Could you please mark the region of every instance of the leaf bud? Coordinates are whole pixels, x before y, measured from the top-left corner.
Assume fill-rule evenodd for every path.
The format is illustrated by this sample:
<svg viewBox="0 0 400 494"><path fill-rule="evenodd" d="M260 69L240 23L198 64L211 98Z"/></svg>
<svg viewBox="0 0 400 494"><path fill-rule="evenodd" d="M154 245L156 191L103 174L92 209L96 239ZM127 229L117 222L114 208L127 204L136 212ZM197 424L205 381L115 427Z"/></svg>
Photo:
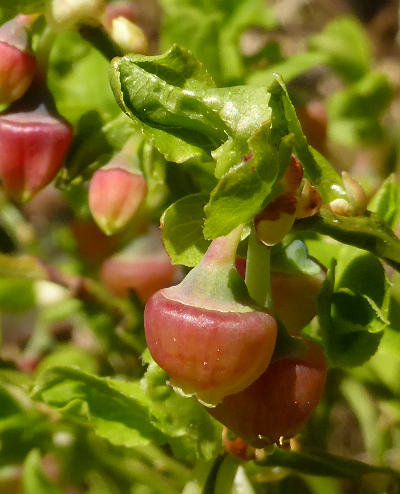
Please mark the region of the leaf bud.
<svg viewBox="0 0 400 494"><path fill-rule="evenodd" d="M312 216L317 213L320 209L322 205L322 199L321 195L318 190L309 180L305 179L303 188L297 200L296 219L305 218Z"/></svg>
<svg viewBox="0 0 400 494"><path fill-rule="evenodd" d="M30 50L27 29L33 21L33 17L20 15L4 24L0 28L0 104L8 104L22 97L29 87L33 79L36 68L36 61Z"/></svg>
<svg viewBox="0 0 400 494"><path fill-rule="evenodd" d="M117 44L124 53L139 53L146 54L149 50L149 46L147 38L145 34L141 28L126 17L120 16L113 19L111 24L110 35L111 39Z"/></svg>
<svg viewBox="0 0 400 494"><path fill-rule="evenodd" d="M105 11L102 20L103 25L106 30L109 31L111 30L112 22L115 18L122 17L126 18L133 22L136 22L138 17L137 8L134 2L130 1L118 1L106 5Z"/></svg>
<svg viewBox="0 0 400 494"><path fill-rule="evenodd" d="M49 25L56 31L62 31L70 29L80 24L99 24L102 15L104 11L105 5L104 0L49 0L47 5L46 18Z"/></svg>
<svg viewBox="0 0 400 494"><path fill-rule="evenodd" d="M345 189L348 196L353 209L353 215L361 215L366 211L368 200L367 196L363 188L358 181L353 178L348 172L344 171L342 173L342 178Z"/></svg>
<svg viewBox="0 0 400 494"><path fill-rule="evenodd" d="M13 103L0 117L0 176L5 192L14 199L21 202L25 202L29 200L40 190L52 181L60 168L71 143L73 131L71 126L57 112L50 94L47 89L38 84L33 84L23 98Z"/></svg>
<svg viewBox="0 0 400 494"><path fill-rule="evenodd" d="M285 193L290 194L296 194L296 193L300 186L304 175L304 172L300 162L295 155L292 155L290 164L281 182Z"/></svg>

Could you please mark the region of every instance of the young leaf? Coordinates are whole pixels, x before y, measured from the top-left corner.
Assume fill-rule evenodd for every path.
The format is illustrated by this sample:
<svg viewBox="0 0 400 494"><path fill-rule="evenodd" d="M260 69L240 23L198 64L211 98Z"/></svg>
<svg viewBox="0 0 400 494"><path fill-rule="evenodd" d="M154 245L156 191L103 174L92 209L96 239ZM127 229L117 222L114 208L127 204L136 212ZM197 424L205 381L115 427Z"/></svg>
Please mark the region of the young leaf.
<svg viewBox="0 0 400 494"><path fill-rule="evenodd" d="M23 481L24 491L25 494L61 494L61 489L58 487L46 477L43 471L39 451L35 449L30 452L24 463Z"/></svg>
<svg viewBox="0 0 400 494"><path fill-rule="evenodd" d="M192 158L210 161L212 151L217 162L216 176L221 177L230 167L239 163L241 155L248 152L247 140L260 128L270 120L271 114L268 104L269 95L265 88L251 88L244 86L225 88L215 88L203 66L188 52L176 46L163 55L151 57L131 56L114 59L111 70L111 83L117 100L123 109L168 160L182 163Z"/></svg>
<svg viewBox="0 0 400 494"><path fill-rule="evenodd" d="M204 234L206 238L212 239L227 234L240 224L245 224L252 220L261 209L272 200L276 191L275 187L289 165L292 148L292 136L288 136L281 141L279 150L269 143L270 137L270 131L268 127L262 130L249 140L250 154L239 165L230 169L221 179L211 194L209 202L205 208L207 218L204 225Z"/></svg>
<svg viewBox="0 0 400 494"><path fill-rule="evenodd" d="M329 202L337 198L341 198L346 197L342 182L338 174L328 162L315 150L310 147L304 134L282 78L278 75L276 75L274 84L270 87L271 95L270 103L274 118L280 120L280 126L277 130L284 135L290 133L294 136L293 140L295 151L303 166L306 176L318 189L323 199L324 203Z"/></svg>
<svg viewBox="0 0 400 494"><path fill-rule="evenodd" d="M181 264L192 267L197 265L203 257L208 247L209 243L203 236L204 213L203 209L209 197L204 194L192 194L186 196L169 206L161 218L163 241L165 247L174 264Z"/></svg>

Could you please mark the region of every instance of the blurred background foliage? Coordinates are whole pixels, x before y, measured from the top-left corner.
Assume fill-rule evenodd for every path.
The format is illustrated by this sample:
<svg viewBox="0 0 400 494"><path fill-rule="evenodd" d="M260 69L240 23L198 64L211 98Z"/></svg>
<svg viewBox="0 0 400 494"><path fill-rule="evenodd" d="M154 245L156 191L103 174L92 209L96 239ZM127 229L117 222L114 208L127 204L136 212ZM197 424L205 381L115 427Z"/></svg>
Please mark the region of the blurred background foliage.
<svg viewBox="0 0 400 494"><path fill-rule="evenodd" d="M125 232L107 238L92 221L87 202L87 179L119 150L135 130L131 121L119 109L108 83L108 60L77 32L58 33L50 56L48 82L60 113L74 125L75 139L64 168L57 177L57 187L50 185L25 206L17 206L0 193L0 321L1 325L0 384L0 493L160 494L214 492L346 494L397 492L399 480L385 473L385 468L400 469L400 277L394 270L368 255L361 260L359 250L303 234L310 253L328 268L333 257L338 261L333 302L342 328L349 319L341 290L353 270L366 269L365 281L375 286L351 287L356 294L382 300L390 283L386 315L373 313L356 343L348 336L337 354L332 354L327 389L319 407L298 440L300 449L324 451L384 468L365 472L358 464L343 466L330 462L326 477L318 457L300 458L294 467L283 453L263 463L239 463L224 457L210 488L215 460L221 448L220 427L195 400L181 397L165 386L165 374L152 362L145 371L143 365L151 360L145 351L141 301L133 292L128 299L109 295L98 275L103 262L143 233L149 221L156 224L167 205L189 193L202 193L214 187L215 181L204 162L193 160L186 168L170 163L150 144L137 137L137 159L152 192L148 204ZM399 6L397 1L341 0L138 0L133 2L137 21L148 37L151 53L161 53L175 43L192 50L219 86L239 85L268 86L276 72L283 76L309 142L339 170L348 170L361 182L372 201L369 206L397 229L400 203L400 57ZM2 1L0 7L3 22L17 13L42 11L45 2ZM316 338L323 325L314 320L303 332ZM62 273L50 279L37 257ZM44 27L44 20L37 22L37 40ZM23 254L11 265L5 256ZM391 176L377 195L373 196L387 176ZM362 323L352 314L354 324Z"/></svg>

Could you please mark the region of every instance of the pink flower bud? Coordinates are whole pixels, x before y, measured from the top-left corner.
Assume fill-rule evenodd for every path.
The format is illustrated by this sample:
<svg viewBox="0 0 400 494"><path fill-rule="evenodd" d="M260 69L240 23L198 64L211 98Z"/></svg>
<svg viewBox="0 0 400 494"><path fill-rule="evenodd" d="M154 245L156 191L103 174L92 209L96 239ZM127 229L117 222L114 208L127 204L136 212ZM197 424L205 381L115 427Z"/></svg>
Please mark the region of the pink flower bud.
<svg viewBox="0 0 400 494"><path fill-rule="evenodd" d="M119 17L123 17L133 22L137 22L138 18L137 6L133 2L127 1L118 1L106 5L106 8L103 17L102 21L104 26L107 31L111 30L113 20Z"/></svg>
<svg viewBox="0 0 400 494"><path fill-rule="evenodd" d="M147 193L147 185L145 180L142 175L132 173L120 167L97 170L92 177L89 188L89 204L91 212L97 224L107 235L111 235L123 229L133 217L145 198Z"/></svg>
<svg viewBox="0 0 400 494"><path fill-rule="evenodd" d="M36 60L29 52L29 46L26 28L31 23L31 18L26 16L19 16L0 27L0 104L8 104L22 97L32 82L36 67Z"/></svg>
<svg viewBox="0 0 400 494"><path fill-rule="evenodd" d="M53 180L61 166L72 140L72 127L58 115L47 90L34 84L23 98L10 106L6 113L0 115L0 176L4 189L9 196L18 201L25 202L32 198L35 194Z"/></svg>
<svg viewBox="0 0 400 494"><path fill-rule="evenodd" d="M130 291L134 290L137 294L142 302L146 302L156 291L169 286L173 283L177 273L177 267L173 266L163 246L158 230L153 230L148 234L136 237L129 245L120 252L107 259L102 265L100 271L100 277L109 290L120 297L124 297L128 296Z"/></svg>

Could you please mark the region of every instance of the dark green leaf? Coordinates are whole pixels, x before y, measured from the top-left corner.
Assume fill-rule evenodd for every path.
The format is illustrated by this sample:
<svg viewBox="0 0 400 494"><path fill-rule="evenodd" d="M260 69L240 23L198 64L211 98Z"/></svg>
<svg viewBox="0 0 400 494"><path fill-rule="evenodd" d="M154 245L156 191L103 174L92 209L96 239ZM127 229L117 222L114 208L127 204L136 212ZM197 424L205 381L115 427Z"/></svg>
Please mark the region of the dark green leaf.
<svg viewBox="0 0 400 494"><path fill-rule="evenodd" d="M174 264L182 264L188 266L195 266L200 262L208 247L209 243L203 236L204 211L203 209L209 197L204 194L193 194L184 197L171 205L164 213L161 220L163 240L164 245L171 259Z"/></svg>

